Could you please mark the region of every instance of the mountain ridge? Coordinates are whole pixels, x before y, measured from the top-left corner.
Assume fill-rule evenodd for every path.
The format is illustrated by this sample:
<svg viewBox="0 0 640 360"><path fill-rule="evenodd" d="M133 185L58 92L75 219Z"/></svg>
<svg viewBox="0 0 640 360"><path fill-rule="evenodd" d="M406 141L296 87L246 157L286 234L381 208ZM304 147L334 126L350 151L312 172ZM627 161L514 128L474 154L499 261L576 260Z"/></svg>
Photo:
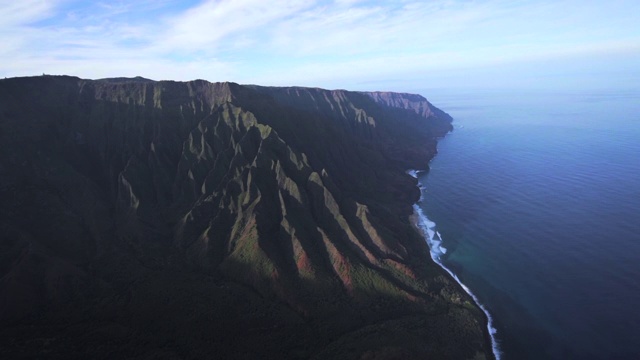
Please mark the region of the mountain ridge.
<svg viewBox="0 0 640 360"><path fill-rule="evenodd" d="M7 355L29 354L28 343L53 338L40 348L62 357L88 351L87 344L103 344L103 332L112 345L103 347L103 353L118 352L129 358L164 353L179 357L202 357L212 351L233 358L287 358L422 357L458 358L491 357L481 310L430 260L426 244L409 222L412 204L420 197L415 181L404 170L425 168L436 150L436 139L450 130L450 117L424 107L426 99L389 95L309 88L277 88L229 83L154 81L143 79L84 80L79 78L46 76L0 80L0 141L7 150L0 157L3 239L0 318L8 325L1 331L10 342L2 345ZM70 320L78 329L55 335ZM143 340L141 345L123 342L128 336ZM37 334L22 333L26 328L38 329ZM177 331L183 335L177 340L169 336ZM70 342L78 344L65 354ZM200 310L193 313L187 304Z"/></svg>

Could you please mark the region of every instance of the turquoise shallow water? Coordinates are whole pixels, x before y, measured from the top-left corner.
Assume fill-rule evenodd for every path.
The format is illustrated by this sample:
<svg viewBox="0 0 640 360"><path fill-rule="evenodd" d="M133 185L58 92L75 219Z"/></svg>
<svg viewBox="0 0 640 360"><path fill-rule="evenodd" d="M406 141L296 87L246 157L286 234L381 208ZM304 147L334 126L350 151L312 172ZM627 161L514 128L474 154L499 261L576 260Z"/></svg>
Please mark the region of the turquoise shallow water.
<svg viewBox="0 0 640 360"><path fill-rule="evenodd" d="M430 101L453 116L455 130L439 143L439 153L432 162L430 172L419 176L423 189L423 199L419 205L426 216L435 223L447 253L441 255L441 261L465 283L492 315L503 359L636 359L640 358L640 92L627 91L535 92L483 92L427 91Z"/></svg>

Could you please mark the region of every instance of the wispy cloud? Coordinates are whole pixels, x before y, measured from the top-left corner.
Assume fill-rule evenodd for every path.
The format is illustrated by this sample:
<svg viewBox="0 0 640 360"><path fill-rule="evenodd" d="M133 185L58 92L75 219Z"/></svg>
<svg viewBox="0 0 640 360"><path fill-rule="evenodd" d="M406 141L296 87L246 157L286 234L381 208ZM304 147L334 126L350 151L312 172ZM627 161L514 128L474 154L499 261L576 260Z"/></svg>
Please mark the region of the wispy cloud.
<svg viewBox="0 0 640 360"><path fill-rule="evenodd" d="M4 30L12 27L13 26L22 26L47 17L53 13L55 6L59 4L59 1L28 0L11 2L7 1L2 4L2 9L3 15L0 19L0 28Z"/></svg>
<svg viewBox="0 0 640 360"><path fill-rule="evenodd" d="M48 73L68 73L90 78L140 75L154 78L228 80L274 84L291 84L339 86L373 81L377 78L407 78L444 71L464 71L512 63L604 54L640 54L640 29L637 24L640 3L633 1L615 1L607 3L568 1L551 2L490 0L481 2L447 0L428 2L403 0L393 1L343 0L226 0L188 1L160 0L87 2L75 0L24 0L3 5L0 21L0 75L9 76Z"/></svg>
<svg viewBox="0 0 640 360"><path fill-rule="evenodd" d="M29 0L24 1L8 2L2 5L2 16L0 16L0 48L0 54L14 54L17 52L29 47L29 38L37 36L38 31L30 27L32 23L46 18L52 15L56 4L51 1Z"/></svg>
<svg viewBox="0 0 640 360"><path fill-rule="evenodd" d="M158 41L156 45L158 50L166 52L184 51L191 52L202 52L223 51L230 47L232 48L236 40L244 38L247 46L251 45L261 39L267 29L274 23L284 20L313 5L312 1L290 0L276 0L272 1L252 0L220 0L216 1L207 1L167 21L167 30L163 32L162 41ZM224 40L224 44L220 43Z"/></svg>

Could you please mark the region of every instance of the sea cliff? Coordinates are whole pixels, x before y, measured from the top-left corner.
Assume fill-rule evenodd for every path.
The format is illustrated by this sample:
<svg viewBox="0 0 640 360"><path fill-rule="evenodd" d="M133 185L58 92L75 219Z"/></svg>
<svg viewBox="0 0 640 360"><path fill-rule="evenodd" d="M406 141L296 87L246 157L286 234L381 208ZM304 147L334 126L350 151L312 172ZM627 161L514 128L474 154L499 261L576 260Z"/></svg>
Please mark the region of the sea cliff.
<svg viewBox="0 0 640 360"><path fill-rule="evenodd" d="M436 139L451 130L450 118L418 95L356 92L295 87L281 88L228 83L155 81L139 78L88 80L65 76L0 79L0 214L0 305L0 356L88 357L267 358L440 358L463 359L492 358L483 313L453 279L429 259L429 248L408 219L421 193L406 169L424 169L436 151Z"/></svg>

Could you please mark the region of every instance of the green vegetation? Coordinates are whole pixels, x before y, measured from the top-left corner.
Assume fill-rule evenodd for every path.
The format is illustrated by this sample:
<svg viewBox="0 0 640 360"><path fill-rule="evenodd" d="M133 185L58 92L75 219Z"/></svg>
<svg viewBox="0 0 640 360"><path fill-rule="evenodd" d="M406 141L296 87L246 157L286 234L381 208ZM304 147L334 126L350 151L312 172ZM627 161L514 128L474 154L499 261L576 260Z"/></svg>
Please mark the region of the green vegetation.
<svg viewBox="0 0 640 360"><path fill-rule="evenodd" d="M0 155L0 245L0 321L0 357L43 356L54 358L172 357L187 358L438 358L467 359L491 357L482 314L457 284L429 259L427 246L408 221L418 194L415 180L404 173L407 168L424 168L435 152L435 139L450 130L450 119L419 97L404 94L386 95L300 88L271 88L199 81L184 83L126 79L94 81L54 76L0 80L0 143L5 150Z"/></svg>

